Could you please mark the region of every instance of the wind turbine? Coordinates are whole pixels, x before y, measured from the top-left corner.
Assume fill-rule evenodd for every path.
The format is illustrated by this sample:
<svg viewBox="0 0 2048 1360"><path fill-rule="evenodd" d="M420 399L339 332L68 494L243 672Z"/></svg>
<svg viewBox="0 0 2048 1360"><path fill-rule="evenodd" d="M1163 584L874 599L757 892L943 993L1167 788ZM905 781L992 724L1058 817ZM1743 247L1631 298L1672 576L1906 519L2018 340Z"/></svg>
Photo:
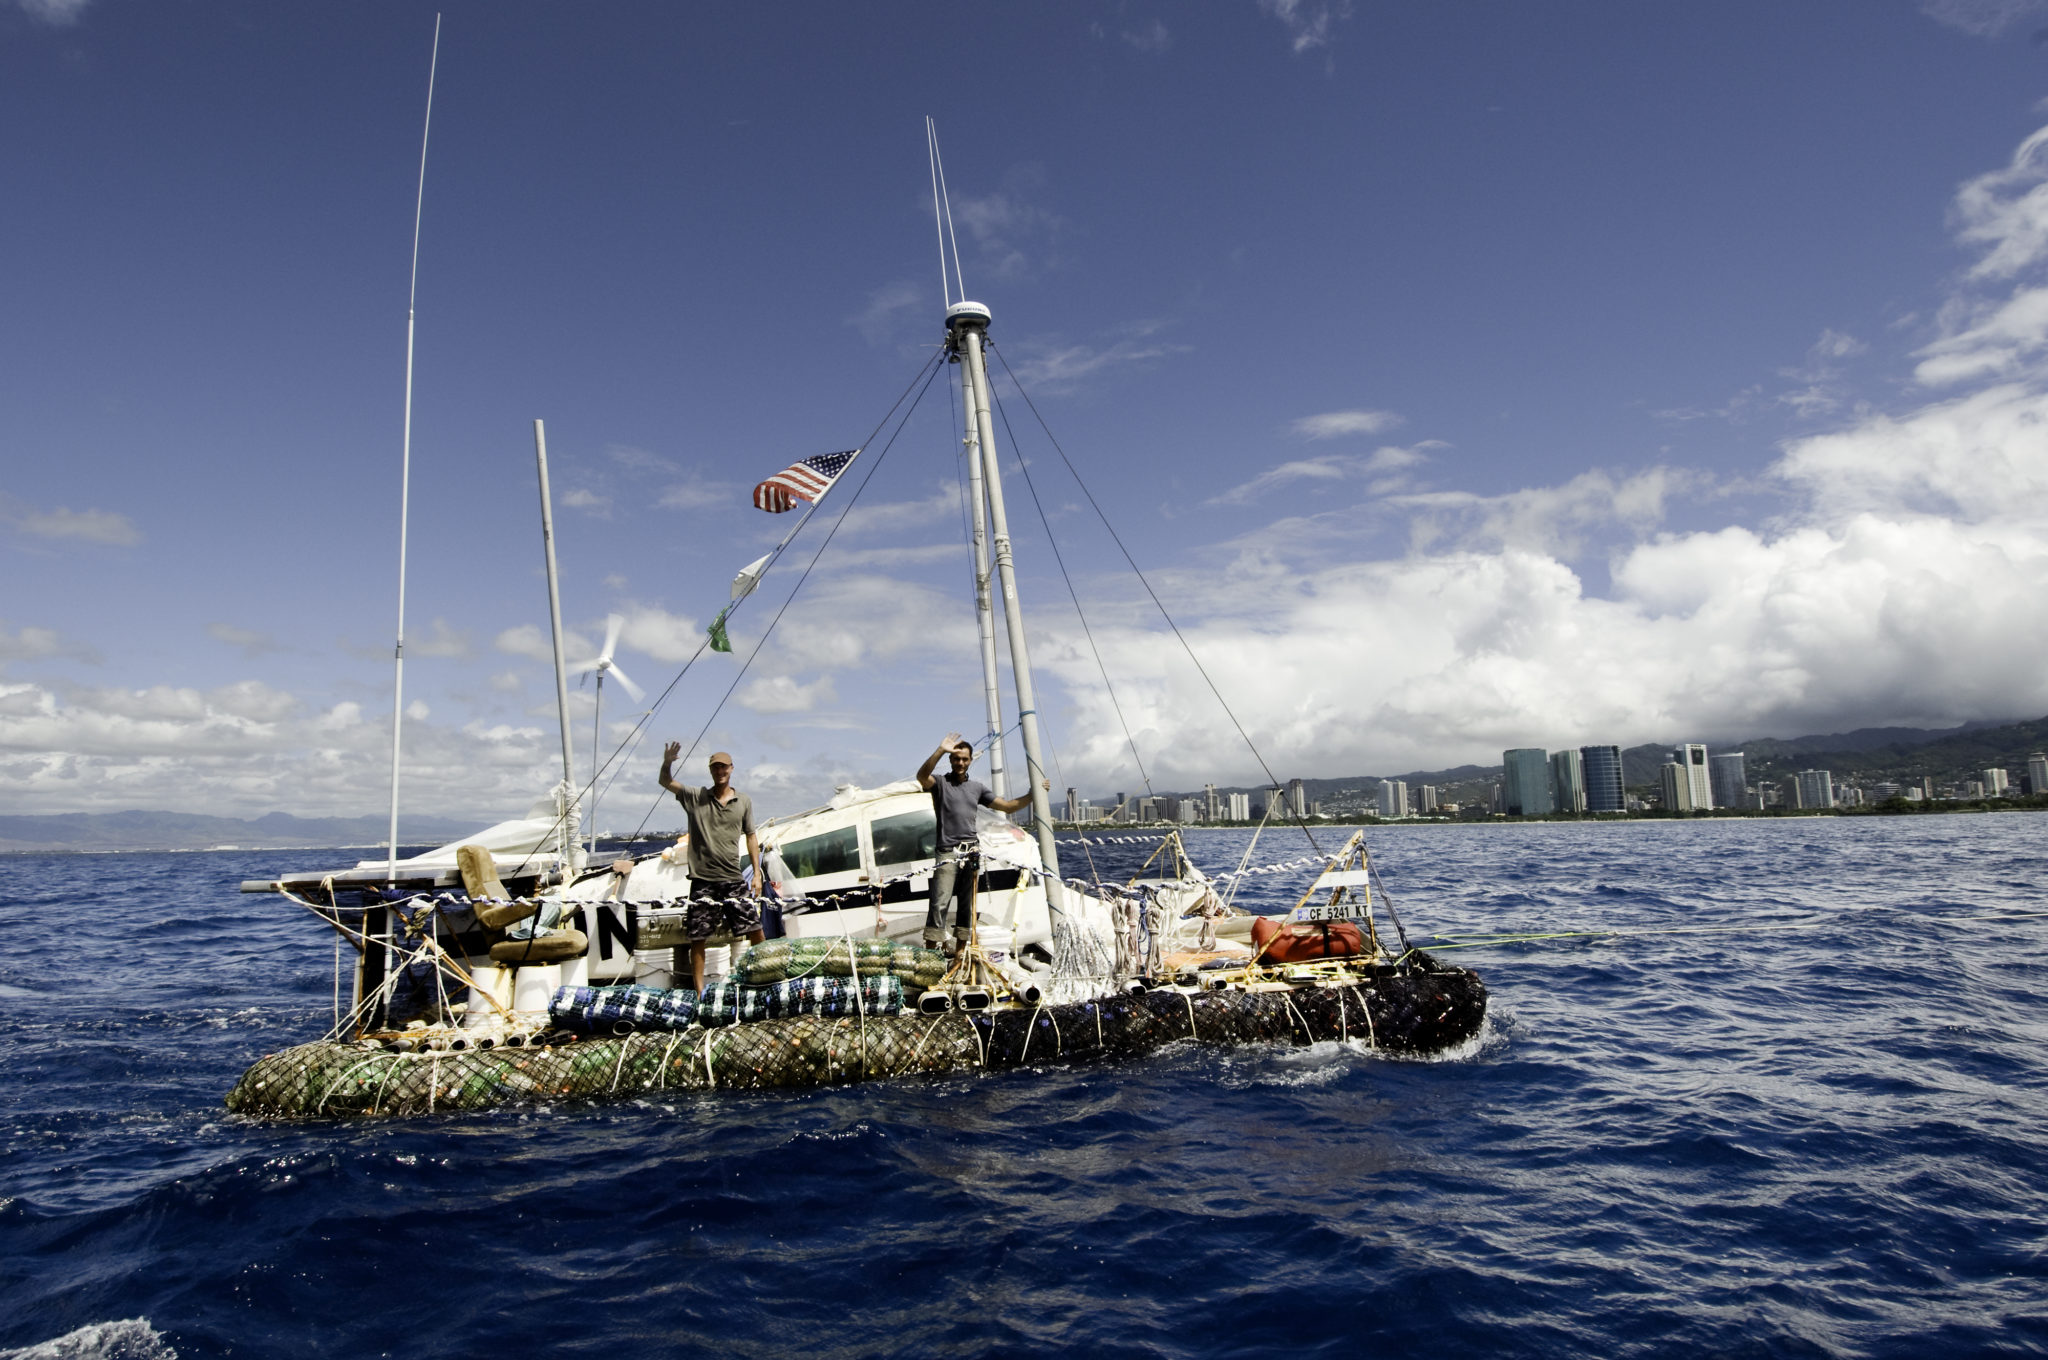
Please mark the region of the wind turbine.
<svg viewBox="0 0 2048 1360"><path fill-rule="evenodd" d="M608 674L624 687L636 703L645 697L645 691L627 676L614 660L614 653L624 621L622 616L615 613L608 616L606 637L602 650L595 659L572 666L572 670L586 675L595 674L596 682L592 755L590 855L595 858L598 836L597 805L598 792L599 748L601 734L602 689Z"/></svg>

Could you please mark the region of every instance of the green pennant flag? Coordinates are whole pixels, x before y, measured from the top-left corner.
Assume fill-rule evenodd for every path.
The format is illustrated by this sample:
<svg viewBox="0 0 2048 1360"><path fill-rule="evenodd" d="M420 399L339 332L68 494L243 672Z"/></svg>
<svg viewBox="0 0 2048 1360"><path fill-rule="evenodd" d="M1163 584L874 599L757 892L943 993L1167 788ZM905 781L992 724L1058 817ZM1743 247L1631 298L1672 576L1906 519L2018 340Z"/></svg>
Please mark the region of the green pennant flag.
<svg viewBox="0 0 2048 1360"><path fill-rule="evenodd" d="M711 650L718 652L730 653L733 649L725 628L726 611L722 610L709 626L708 631Z"/></svg>

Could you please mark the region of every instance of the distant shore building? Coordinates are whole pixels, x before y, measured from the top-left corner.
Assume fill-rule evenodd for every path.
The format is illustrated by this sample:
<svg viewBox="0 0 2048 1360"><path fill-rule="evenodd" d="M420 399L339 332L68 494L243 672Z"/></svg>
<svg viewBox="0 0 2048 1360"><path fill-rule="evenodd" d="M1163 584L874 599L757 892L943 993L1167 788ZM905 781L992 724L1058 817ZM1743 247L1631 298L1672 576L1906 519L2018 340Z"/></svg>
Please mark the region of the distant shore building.
<svg viewBox="0 0 2048 1360"><path fill-rule="evenodd" d="M1306 817L1310 810L1304 782L1301 778L1290 779L1287 789L1287 805L1296 818Z"/></svg>
<svg viewBox="0 0 2048 1360"><path fill-rule="evenodd" d="M1232 793L1227 795L1228 805L1228 819L1235 821L1247 821L1251 819L1250 793Z"/></svg>
<svg viewBox="0 0 2048 1360"><path fill-rule="evenodd" d="M1674 753L1674 761L1685 768L1689 785L1691 810L1708 810L1716 806L1709 777L1707 748L1704 744L1692 743L1680 746Z"/></svg>
<svg viewBox="0 0 2048 1360"><path fill-rule="evenodd" d="M2031 786L2030 793L2037 795L2048 794L2048 754L2038 753L2029 754L2027 764L2027 775Z"/></svg>
<svg viewBox="0 0 2048 1360"><path fill-rule="evenodd" d="M1986 768L1981 773L1986 797L2005 797L2010 787L2008 771L2002 768Z"/></svg>
<svg viewBox="0 0 2048 1360"><path fill-rule="evenodd" d="M1745 755L1741 752L1712 755L1708 761L1710 791L1713 805L1717 807L1739 809L1749 807L1751 801L1747 792Z"/></svg>
<svg viewBox="0 0 2048 1360"><path fill-rule="evenodd" d="M1661 799L1664 810L1671 812L1690 812L1695 810L1692 793L1692 785L1686 765L1676 761L1670 761L1663 764L1660 769Z"/></svg>
<svg viewBox="0 0 2048 1360"><path fill-rule="evenodd" d="M1206 820L1213 823L1221 817L1221 811L1217 789L1213 783L1205 784L1203 803Z"/></svg>
<svg viewBox="0 0 2048 1360"><path fill-rule="evenodd" d="M1588 810L1581 753L1573 749L1565 749L1549 754L1552 801L1555 811L1578 814Z"/></svg>
<svg viewBox="0 0 2048 1360"><path fill-rule="evenodd" d="M1383 780L1379 786L1377 799L1379 816L1391 819L1409 816L1408 795L1409 789L1404 780Z"/></svg>
<svg viewBox="0 0 2048 1360"><path fill-rule="evenodd" d="M1502 787L1503 809L1510 816L1537 817L1548 815L1553 809L1547 751L1541 748L1516 748L1503 751L1504 778Z"/></svg>
<svg viewBox="0 0 2048 1360"><path fill-rule="evenodd" d="M1066 791L1064 813L1065 819L1071 822L1080 820L1079 811L1081 806L1076 787L1069 787Z"/></svg>
<svg viewBox="0 0 2048 1360"><path fill-rule="evenodd" d="M1437 787L1428 785L1421 785L1417 791L1418 810L1423 814L1435 814L1440 810Z"/></svg>
<svg viewBox="0 0 2048 1360"><path fill-rule="evenodd" d="M1586 796L1586 810L1595 813L1627 811L1620 750L1616 745L1580 747L1581 770Z"/></svg>
<svg viewBox="0 0 2048 1360"><path fill-rule="evenodd" d="M1833 789L1831 772L1823 769L1799 771L1793 783L1798 799L1796 806L1802 809L1828 809L1836 806Z"/></svg>

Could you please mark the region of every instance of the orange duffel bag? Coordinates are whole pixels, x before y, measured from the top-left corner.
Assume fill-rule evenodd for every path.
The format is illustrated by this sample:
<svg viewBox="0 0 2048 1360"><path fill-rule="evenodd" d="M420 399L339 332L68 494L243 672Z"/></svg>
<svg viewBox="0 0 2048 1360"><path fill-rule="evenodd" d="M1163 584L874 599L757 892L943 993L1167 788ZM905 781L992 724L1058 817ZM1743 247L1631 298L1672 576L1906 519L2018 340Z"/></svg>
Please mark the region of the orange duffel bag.
<svg viewBox="0 0 2048 1360"><path fill-rule="evenodd" d="M1363 934L1357 925L1349 921L1289 923L1266 916L1253 920L1251 934L1254 951L1260 961L1285 963L1365 955L1367 950Z"/></svg>

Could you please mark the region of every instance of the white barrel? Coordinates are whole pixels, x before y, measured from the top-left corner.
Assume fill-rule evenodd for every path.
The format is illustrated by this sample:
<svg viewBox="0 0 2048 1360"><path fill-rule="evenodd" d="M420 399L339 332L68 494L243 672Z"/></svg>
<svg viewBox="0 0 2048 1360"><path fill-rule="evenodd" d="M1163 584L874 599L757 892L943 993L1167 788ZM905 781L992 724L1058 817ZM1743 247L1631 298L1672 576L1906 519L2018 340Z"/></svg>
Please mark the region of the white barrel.
<svg viewBox="0 0 2048 1360"><path fill-rule="evenodd" d="M560 969L560 986L583 987L590 985L589 968L589 958L587 954L562 961L559 965Z"/></svg>
<svg viewBox="0 0 2048 1360"><path fill-rule="evenodd" d="M704 952L704 982L707 987L728 975L732 957L732 946L707 947Z"/></svg>
<svg viewBox="0 0 2048 1360"><path fill-rule="evenodd" d="M1013 953L1013 931L1007 927L982 924L978 926L977 934L981 947L993 963L1001 964L1010 960Z"/></svg>
<svg viewBox="0 0 2048 1360"><path fill-rule="evenodd" d="M554 992L561 984L562 965L556 964L525 965L516 969L513 984L513 1010L524 1018L545 1017Z"/></svg>
<svg viewBox="0 0 2048 1360"><path fill-rule="evenodd" d="M501 1018L498 1006L510 1011L512 1004L512 971L486 958L479 960L466 960L463 966L475 983L466 1008L463 1024L465 1028L479 1028L497 1023ZM498 1003L493 1007L491 999Z"/></svg>

